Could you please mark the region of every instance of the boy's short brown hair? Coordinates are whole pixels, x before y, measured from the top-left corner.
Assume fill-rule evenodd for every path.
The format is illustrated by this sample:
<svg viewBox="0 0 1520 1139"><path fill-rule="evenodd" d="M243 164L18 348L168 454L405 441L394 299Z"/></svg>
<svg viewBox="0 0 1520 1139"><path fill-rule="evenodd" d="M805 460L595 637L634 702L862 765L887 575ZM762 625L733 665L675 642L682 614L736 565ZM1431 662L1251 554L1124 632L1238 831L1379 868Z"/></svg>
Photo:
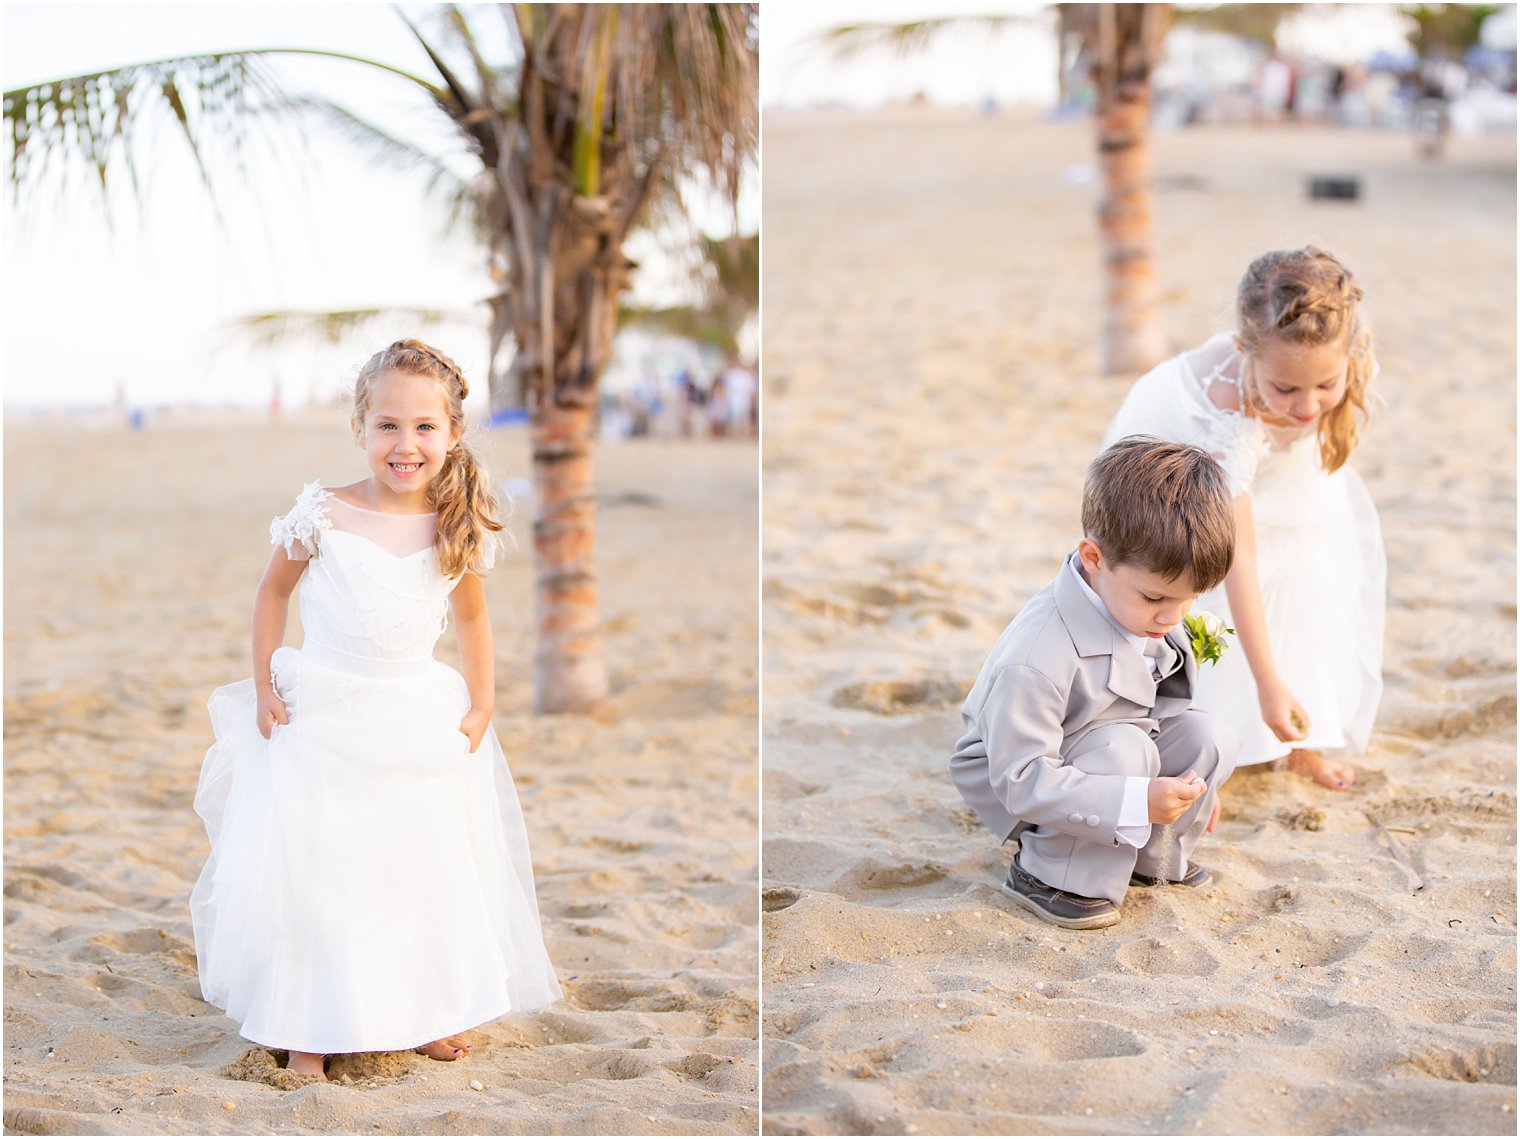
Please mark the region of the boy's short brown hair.
<svg viewBox="0 0 1520 1139"><path fill-rule="evenodd" d="M1132 564L1171 580L1189 570L1200 593L1222 582L1231 566L1235 541L1235 514L1225 472L1217 461L1200 448L1144 436L1130 436L1115 443L1096 458L1088 468L1082 503L1082 531L1116 564Z"/></svg>

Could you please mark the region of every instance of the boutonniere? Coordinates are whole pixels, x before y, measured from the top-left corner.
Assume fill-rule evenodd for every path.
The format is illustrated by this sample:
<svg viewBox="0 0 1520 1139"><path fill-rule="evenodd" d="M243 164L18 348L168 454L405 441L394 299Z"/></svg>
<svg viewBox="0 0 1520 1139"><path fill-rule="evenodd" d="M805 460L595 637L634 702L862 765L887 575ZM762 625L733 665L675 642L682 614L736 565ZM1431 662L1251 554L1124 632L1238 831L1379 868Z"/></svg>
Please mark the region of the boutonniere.
<svg viewBox="0 0 1520 1139"><path fill-rule="evenodd" d="M1189 635L1193 653L1199 665L1217 662L1229 645L1224 639L1225 634L1234 635L1235 629L1225 626L1220 618L1204 610L1185 617L1184 624Z"/></svg>

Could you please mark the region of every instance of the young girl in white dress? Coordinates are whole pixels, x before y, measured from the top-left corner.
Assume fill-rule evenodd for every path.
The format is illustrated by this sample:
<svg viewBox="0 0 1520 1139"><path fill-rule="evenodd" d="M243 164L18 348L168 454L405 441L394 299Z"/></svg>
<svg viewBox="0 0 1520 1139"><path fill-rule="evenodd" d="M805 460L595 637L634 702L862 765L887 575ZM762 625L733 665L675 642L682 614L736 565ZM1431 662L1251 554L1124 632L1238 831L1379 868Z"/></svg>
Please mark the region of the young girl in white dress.
<svg viewBox="0 0 1520 1139"><path fill-rule="evenodd" d="M202 993L238 1021L245 1039L290 1053L290 1070L321 1078L327 1054L414 1049L440 1061L460 1058L470 1046L454 1035L505 1014L544 1007L561 994L542 941L523 817L491 720L494 698L493 646L481 575L492 565L501 527L486 478L462 437L467 383L454 362L419 341L399 341L366 362L355 384L352 426L371 473L362 481L330 489L311 482L271 529L275 548L257 590L253 618L253 679L221 688L209 700L216 740L206 757L195 802L213 849L190 898ZM459 639L463 676L430 655L451 616ZM291 594L300 583L302 648L282 647Z"/></svg>
<svg viewBox="0 0 1520 1139"><path fill-rule="evenodd" d="M1247 269L1237 293L1237 328L1156 367L1137 381L1106 432L1103 447L1127 435L1143 434L1199 445L1221 459L1236 497L1238 549L1225 585L1200 598L1195 609L1212 612L1236 630L1237 648L1200 673L1197 706L1223 717L1244 739L1240 765L1286 758L1288 767L1331 789L1347 789L1356 781L1353 766L1324 752L1360 754L1367 745L1381 692L1386 569L1377 513L1360 479L1347 463L1366 417L1367 390L1376 373L1369 331L1359 312L1362 291L1346 268L1332 255L1313 246L1261 255Z"/></svg>

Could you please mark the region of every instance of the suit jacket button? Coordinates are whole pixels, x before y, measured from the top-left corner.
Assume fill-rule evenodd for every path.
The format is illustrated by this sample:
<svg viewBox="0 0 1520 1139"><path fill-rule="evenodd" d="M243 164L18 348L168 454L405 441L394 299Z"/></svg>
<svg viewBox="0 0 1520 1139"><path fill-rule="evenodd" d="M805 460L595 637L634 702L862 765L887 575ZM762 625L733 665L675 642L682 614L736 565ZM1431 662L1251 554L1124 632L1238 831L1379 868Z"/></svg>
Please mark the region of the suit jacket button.
<svg viewBox="0 0 1520 1139"><path fill-rule="evenodd" d="M1096 815L1088 815L1085 821L1087 825L1094 828L1100 824L1100 818Z"/></svg>
<svg viewBox="0 0 1520 1139"><path fill-rule="evenodd" d="M1083 816L1079 813L1074 813L1069 816L1069 821L1074 824L1079 824L1083 822Z"/></svg>

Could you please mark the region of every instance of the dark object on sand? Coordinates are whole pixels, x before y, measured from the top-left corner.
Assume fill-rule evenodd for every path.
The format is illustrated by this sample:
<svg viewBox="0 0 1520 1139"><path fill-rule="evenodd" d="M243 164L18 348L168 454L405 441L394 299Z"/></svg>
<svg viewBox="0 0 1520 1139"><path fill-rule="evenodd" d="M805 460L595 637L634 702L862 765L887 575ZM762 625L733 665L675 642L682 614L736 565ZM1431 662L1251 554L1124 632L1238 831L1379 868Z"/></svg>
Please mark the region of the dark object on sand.
<svg viewBox="0 0 1520 1139"><path fill-rule="evenodd" d="M1339 200L1354 201L1360 198L1360 186L1359 179L1353 176L1314 176L1310 178L1309 195L1314 200Z"/></svg>

